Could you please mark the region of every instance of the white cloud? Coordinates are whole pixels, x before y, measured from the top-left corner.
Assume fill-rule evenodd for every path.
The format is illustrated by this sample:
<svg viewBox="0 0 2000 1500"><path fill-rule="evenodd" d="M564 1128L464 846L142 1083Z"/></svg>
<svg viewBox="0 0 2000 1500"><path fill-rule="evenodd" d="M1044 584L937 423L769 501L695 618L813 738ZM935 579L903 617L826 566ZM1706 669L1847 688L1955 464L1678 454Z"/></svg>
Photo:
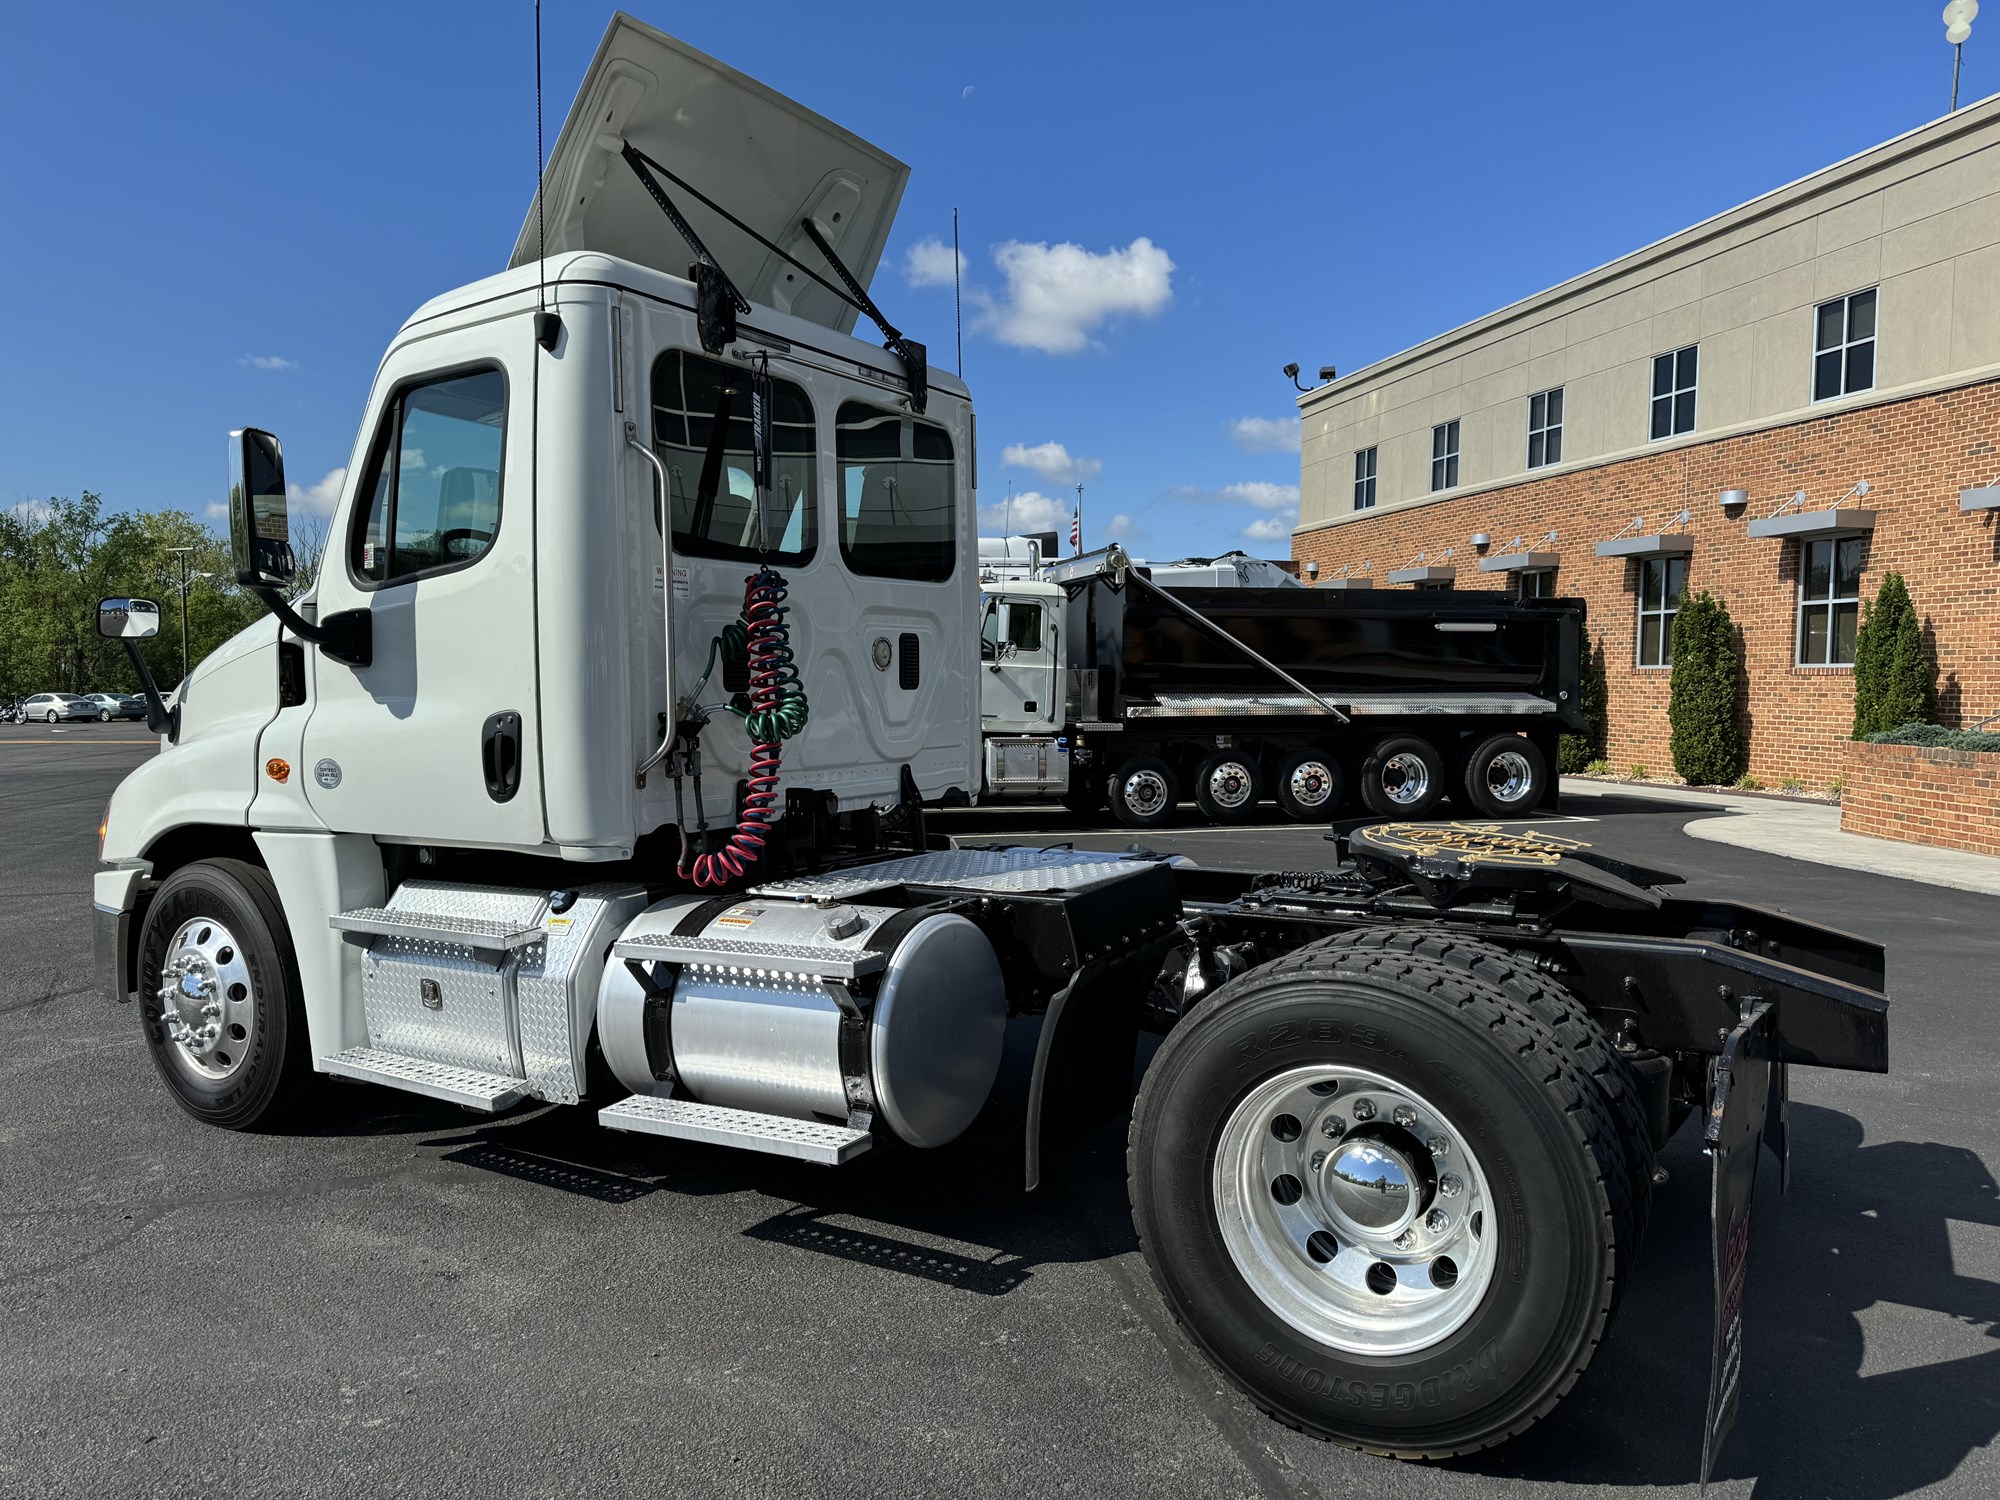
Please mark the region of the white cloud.
<svg viewBox="0 0 2000 1500"><path fill-rule="evenodd" d="M929 237L911 246L906 253L904 271L907 282L916 287L952 286L955 270L962 275L966 269L966 259L936 237Z"/></svg>
<svg viewBox="0 0 2000 1500"><path fill-rule="evenodd" d="M994 248L993 257L1007 284L1003 298L976 289L972 299L982 308L974 326L1011 346L1061 354L1077 353L1091 346L1093 332L1108 320L1121 315L1148 317L1158 314L1171 302L1172 259L1149 239L1141 236L1123 248L1096 253L1076 244L1008 241Z"/></svg>
<svg viewBox="0 0 2000 1500"><path fill-rule="evenodd" d="M29 499L21 501L10 508L9 513L30 524L38 525L49 521L54 515L54 508L47 502Z"/></svg>
<svg viewBox="0 0 2000 1500"><path fill-rule="evenodd" d="M1146 541L1151 535L1128 515L1121 513L1115 515L1101 527L1096 529L1096 540L1125 543L1136 543Z"/></svg>
<svg viewBox="0 0 2000 1500"><path fill-rule="evenodd" d="M1031 446L1015 444L1005 447L1002 457L1006 465L1030 470L1046 482L1059 485L1070 485L1095 478L1103 469L1101 460L1068 453L1064 444L1050 441Z"/></svg>
<svg viewBox="0 0 2000 1500"><path fill-rule="evenodd" d="M1300 497L1299 486L1260 481L1252 481L1227 485L1212 493L1214 498L1231 503L1247 504L1261 510L1272 511L1297 510Z"/></svg>
<svg viewBox="0 0 2000 1500"><path fill-rule="evenodd" d="M1014 535L1054 532L1066 542L1073 512L1071 506L1060 500L1034 490L1013 494L1011 501L1001 500L980 507L981 533L989 536Z"/></svg>
<svg viewBox="0 0 2000 1500"><path fill-rule="evenodd" d="M238 363L248 368L263 371L288 371L297 369L298 365L296 361L277 356L245 354L239 357Z"/></svg>
<svg viewBox="0 0 2000 1500"><path fill-rule="evenodd" d="M229 505L225 502L214 502L206 506L205 515L208 521L226 523L229 518Z"/></svg>
<svg viewBox="0 0 2000 1500"><path fill-rule="evenodd" d="M1269 543L1287 540L1292 532L1292 521L1275 517L1266 517L1255 521L1243 531L1242 535L1247 540L1258 543Z"/></svg>
<svg viewBox="0 0 2000 1500"><path fill-rule="evenodd" d="M329 514L339 499L347 472L345 466L330 471L319 481L310 487L302 488L294 483L288 487L289 508L306 513Z"/></svg>
<svg viewBox="0 0 2000 1500"><path fill-rule="evenodd" d="M1272 419L1252 416L1238 419L1231 427L1231 437L1242 451L1254 453L1299 453L1301 449L1302 422L1298 419Z"/></svg>

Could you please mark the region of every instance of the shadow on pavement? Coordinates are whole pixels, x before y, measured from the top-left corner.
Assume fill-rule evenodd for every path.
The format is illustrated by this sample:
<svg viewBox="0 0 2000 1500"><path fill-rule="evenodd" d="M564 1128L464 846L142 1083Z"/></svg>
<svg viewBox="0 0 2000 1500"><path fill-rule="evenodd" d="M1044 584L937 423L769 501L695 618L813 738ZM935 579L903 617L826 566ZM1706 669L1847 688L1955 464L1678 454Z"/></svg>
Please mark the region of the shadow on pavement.
<svg viewBox="0 0 2000 1500"><path fill-rule="evenodd" d="M1890 1500L1944 1479L2000 1431L2000 1284L1957 1274L1947 1231L1952 1221L2000 1228L2000 1190L1976 1154L1956 1146L1899 1140L1864 1146L1860 1125L1845 1113L1794 1103L1794 1190L1781 1198L1768 1158L1759 1185L1746 1312L1746 1370L1741 1415L1719 1458L1715 1479L1754 1480L1756 1500ZM1453 1465L1496 1477L1577 1484L1690 1484L1697 1473L1706 1399L1712 1302L1707 1239L1707 1165L1691 1130L1681 1133L1664 1159L1672 1175L1656 1201L1648 1245L1610 1336L1579 1385L1551 1416L1511 1444ZM1879 1302L1929 1310L1962 1329L1950 1346L1991 1345L1964 1355L1907 1332L1887 1346L1860 1316Z"/></svg>

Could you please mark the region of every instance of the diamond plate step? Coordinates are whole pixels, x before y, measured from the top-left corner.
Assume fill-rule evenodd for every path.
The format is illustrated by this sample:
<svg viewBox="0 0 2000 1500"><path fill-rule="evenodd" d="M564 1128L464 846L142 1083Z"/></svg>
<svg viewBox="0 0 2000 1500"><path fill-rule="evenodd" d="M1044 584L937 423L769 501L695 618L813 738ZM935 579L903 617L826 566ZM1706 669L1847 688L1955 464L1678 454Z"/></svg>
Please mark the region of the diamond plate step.
<svg viewBox="0 0 2000 1500"><path fill-rule="evenodd" d="M328 924L351 942L380 937L431 942L505 953L542 941L545 933L539 920L527 925L515 920L494 920L390 908L373 907L333 914Z"/></svg>
<svg viewBox="0 0 2000 1500"><path fill-rule="evenodd" d="M370 1048L351 1048L323 1060L319 1067L327 1073L404 1090L486 1112L503 1110L527 1096L528 1088L526 1081Z"/></svg>
<svg viewBox="0 0 2000 1500"><path fill-rule="evenodd" d="M671 1137L755 1151L829 1165L839 1165L871 1147L872 1138L867 1131L680 1100L636 1095L599 1111L599 1122L608 1128Z"/></svg>
<svg viewBox="0 0 2000 1500"><path fill-rule="evenodd" d="M831 978L853 978L882 970L887 956L860 948L756 941L729 937L679 937L669 933L650 932L619 939L612 949L616 957L645 962L664 962L761 969Z"/></svg>

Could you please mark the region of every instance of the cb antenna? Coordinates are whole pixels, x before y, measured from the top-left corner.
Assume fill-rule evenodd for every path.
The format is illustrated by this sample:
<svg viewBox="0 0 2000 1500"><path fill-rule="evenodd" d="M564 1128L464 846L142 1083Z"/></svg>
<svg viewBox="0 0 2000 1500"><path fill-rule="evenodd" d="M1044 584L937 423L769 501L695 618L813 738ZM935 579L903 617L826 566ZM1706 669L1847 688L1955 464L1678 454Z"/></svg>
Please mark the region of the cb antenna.
<svg viewBox="0 0 2000 1500"><path fill-rule="evenodd" d="M560 334L561 324L559 316L548 311L546 301L546 273L545 164L543 133L543 109L541 3L535 0L534 11L535 55L535 97L537 160L538 300L538 310L535 316L535 339L545 351L552 352Z"/></svg>
<svg viewBox="0 0 2000 1500"><path fill-rule="evenodd" d="M962 319L960 297L960 270L959 217L958 210L954 206L953 214L954 290L954 314L956 357L956 372L962 380Z"/></svg>

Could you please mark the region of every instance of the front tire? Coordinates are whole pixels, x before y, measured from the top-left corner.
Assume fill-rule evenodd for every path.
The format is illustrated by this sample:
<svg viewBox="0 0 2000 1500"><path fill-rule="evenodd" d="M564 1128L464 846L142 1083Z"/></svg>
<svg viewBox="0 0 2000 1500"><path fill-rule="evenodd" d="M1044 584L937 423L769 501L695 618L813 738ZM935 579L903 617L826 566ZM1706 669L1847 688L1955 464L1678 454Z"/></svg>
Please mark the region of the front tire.
<svg viewBox="0 0 2000 1500"><path fill-rule="evenodd" d="M1171 820L1180 796L1177 778L1165 761L1153 756L1134 756L1126 761L1108 780L1106 789L1109 808L1114 819L1123 826L1140 829L1165 827Z"/></svg>
<svg viewBox="0 0 2000 1500"><path fill-rule="evenodd" d="M109 722L112 716L109 711L100 709L97 717L100 723Z"/></svg>
<svg viewBox="0 0 2000 1500"><path fill-rule="evenodd" d="M1151 1065L1134 1111L1129 1161L1134 1213L1147 1261L1166 1302L1211 1360L1271 1416L1319 1436L1390 1456L1440 1458L1489 1446L1520 1432L1551 1409L1584 1369L1607 1324L1619 1269L1618 1248L1632 1233L1632 1198L1615 1119L1561 1041L1526 1007L1484 979L1408 954L1314 945L1227 984L1171 1032Z"/></svg>
<svg viewBox="0 0 2000 1500"><path fill-rule="evenodd" d="M61 715L57 710L51 709L46 713L46 722L51 725L55 725L60 721Z"/></svg>
<svg viewBox="0 0 2000 1500"><path fill-rule="evenodd" d="M149 907L140 939L139 990L142 1022L155 1065L177 1101L198 1120L228 1129L247 1130L269 1117L289 1084L293 1092L310 1071L310 1057L295 954L272 881L263 869L237 860L210 860L184 866L167 878Z"/></svg>

